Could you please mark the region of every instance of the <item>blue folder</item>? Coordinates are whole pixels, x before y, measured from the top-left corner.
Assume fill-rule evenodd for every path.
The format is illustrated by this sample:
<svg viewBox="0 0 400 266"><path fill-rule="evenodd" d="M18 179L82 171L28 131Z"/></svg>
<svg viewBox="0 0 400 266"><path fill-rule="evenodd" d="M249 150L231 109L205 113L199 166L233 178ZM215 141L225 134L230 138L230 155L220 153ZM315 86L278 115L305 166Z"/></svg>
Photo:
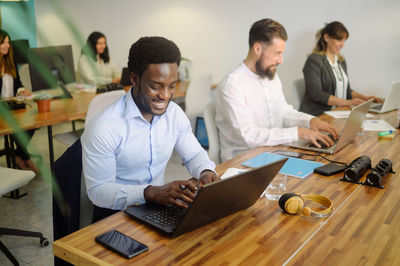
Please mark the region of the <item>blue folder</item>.
<svg viewBox="0 0 400 266"><path fill-rule="evenodd" d="M313 172L314 169L318 167L323 165L323 163L306 160L292 157L288 157L289 158L285 164L281 169L279 173L284 174L291 176L300 178L304 178ZM243 162L242 165L249 167L255 168L260 167L266 164L277 161L283 158L286 158L286 156L281 155L272 153L265 152L248 160Z"/></svg>

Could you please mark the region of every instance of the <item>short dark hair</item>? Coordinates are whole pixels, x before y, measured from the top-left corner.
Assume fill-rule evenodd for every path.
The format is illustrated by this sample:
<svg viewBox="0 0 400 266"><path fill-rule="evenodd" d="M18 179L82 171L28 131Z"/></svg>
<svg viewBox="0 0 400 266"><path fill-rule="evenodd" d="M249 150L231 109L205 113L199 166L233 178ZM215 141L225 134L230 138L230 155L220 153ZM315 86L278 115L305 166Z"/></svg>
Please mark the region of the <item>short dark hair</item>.
<svg viewBox="0 0 400 266"><path fill-rule="evenodd" d="M265 43L268 45L271 43L274 38L278 38L283 40L286 41L287 39L287 34L285 28L279 22L266 18L268 19L263 19L258 21L253 24L250 30L249 35L249 46L252 47L256 42L260 42Z"/></svg>
<svg viewBox="0 0 400 266"><path fill-rule="evenodd" d="M103 33L95 31L90 34L87 40L86 44L82 49L81 53L87 55L93 59L95 61L97 61L97 56L96 58L97 52L96 47L98 39L102 38L103 37L106 39L105 35ZM108 63L110 60L108 49L108 45L106 43L106 48L102 54L99 54L100 58L105 62L103 63Z"/></svg>
<svg viewBox="0 0 400 266"><path fill-rule="evenodd" d="M175 43L163 37L152 36L154 37L143 37L136 41L131 47L129 52L128 65L129 71L132 72L138 76L141 77L144 71L148 68L149 64L175 63L179 66L181 58L181 54L179 49Z"/></svg>
<svg viewBox="0 0 400 266"><path fill-rule="evenodd" d="M327 49L327 43L324 38L324 35L327 34L328 36L337 40L348 39L349 37L349 33L345 26L340 22L336 21L333 21L333 22L326 24L325 27L319 30L316 35L317 43L313 51L315 53L321 53L319 52L325 53Z"/></svg>

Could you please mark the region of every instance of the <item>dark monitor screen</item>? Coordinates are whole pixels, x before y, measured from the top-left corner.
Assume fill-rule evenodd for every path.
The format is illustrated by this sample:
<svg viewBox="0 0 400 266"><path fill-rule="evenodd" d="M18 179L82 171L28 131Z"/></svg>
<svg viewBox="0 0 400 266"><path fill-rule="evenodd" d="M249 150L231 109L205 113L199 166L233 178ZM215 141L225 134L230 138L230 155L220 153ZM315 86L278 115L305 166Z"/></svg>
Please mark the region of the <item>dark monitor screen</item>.
<svg viewBox="0 0 400 266"><path fill-rule="evenodd" d="M31 79L32 87L32 91L34 91L58 87L58 81L65 83L65 84L75 82L75 76L71 45L64 46L57 46L38 48L30 48L28 55Z"/></svg>
<svg viewBox="0 0 400 266"><path fill-rule="evenodd" d="M17 65L18 64L23 64L28 63L28 57L29 41L27 40L15 40L11 42L11 43L14 55L14 59Z"/></svg>

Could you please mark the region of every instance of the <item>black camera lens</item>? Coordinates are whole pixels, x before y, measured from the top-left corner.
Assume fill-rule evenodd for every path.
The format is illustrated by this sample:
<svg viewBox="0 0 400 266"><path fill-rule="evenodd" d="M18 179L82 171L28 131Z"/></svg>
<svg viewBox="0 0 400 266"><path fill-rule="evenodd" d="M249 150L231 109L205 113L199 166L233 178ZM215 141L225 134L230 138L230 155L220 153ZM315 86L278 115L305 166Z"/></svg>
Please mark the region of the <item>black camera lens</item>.
<svg viewBox="0 0 400 266"><path fill-rule="evenodd" d="M367 156L361 156L356 159L350 163L349 167L344 171L344 177L340 180L355 183L359 182L358 181L364 174L368 169L371 169L371 161L369 157Z"/></svg>

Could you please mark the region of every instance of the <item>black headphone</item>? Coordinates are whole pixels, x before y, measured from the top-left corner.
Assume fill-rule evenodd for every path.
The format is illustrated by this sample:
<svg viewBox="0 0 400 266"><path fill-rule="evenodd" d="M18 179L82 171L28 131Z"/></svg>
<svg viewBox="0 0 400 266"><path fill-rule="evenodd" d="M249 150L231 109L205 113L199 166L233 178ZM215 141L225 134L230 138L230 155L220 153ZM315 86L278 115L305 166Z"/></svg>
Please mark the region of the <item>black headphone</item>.
<svg viewBox="0 0 400 266"><path fill-rule="evenodd" d="M311 216L320 218L324 218L329 216L332 211L332 203L330 199L324 196L315 194L303 195L292 193L286 193L281 196L279 200L279 205L284 212L291 214L296 214L301 213L306 216ZM304 199L308 199L323 205L327 208L319 212L311 210L309 207L304 207Z"/></svg>

